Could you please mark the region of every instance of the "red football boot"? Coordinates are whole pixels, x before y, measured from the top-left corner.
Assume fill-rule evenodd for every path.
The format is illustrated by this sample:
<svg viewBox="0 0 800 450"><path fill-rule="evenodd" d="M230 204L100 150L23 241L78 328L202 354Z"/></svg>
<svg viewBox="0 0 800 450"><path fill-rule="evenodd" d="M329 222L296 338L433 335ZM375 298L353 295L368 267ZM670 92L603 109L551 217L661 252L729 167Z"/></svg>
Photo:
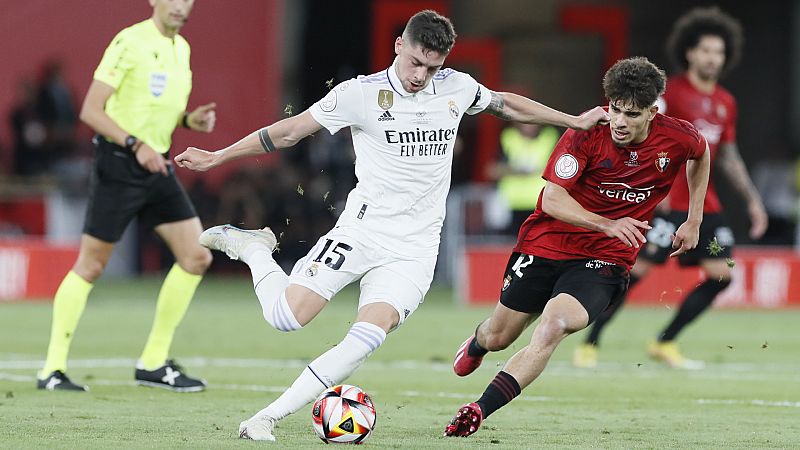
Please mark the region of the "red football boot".
<svg viewBox="0 0 800 450"><path fill-rule="evenodd" d="M468 349L471 343L476 337L472 336L465 341L464 341L457 351L454 359L453 368L456 375L461 376L466 376L472 373L481 365L484 356L475 357L468 355Z"/></svg>
<svg viewBox="0 0 800 450"><path fill-rule="evenodd" d="M462 406L451 421L445 428L444 436L451 436L466 437L477 431L481 424L483 419L483 415L479 405L473 402Z"/></svg>

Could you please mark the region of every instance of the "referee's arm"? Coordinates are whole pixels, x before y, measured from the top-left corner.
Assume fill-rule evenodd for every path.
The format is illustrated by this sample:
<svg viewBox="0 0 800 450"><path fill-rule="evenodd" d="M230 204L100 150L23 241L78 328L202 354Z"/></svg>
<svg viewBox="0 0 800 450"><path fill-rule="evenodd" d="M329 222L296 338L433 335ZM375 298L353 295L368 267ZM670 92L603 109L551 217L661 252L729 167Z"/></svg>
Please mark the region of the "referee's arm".
<svg viewBox="0 0 800 450"><path fill-rule="evenodd" d="M111 140L119 146L124 147L126 138L130 134L121 128L105 111L105 104L114 92L116 90L107 84L97 80L93 80L85 97L80 114L80 119L98 134ZM140 165L152 173L160 173L168 175L165 158L143 142L135 148L136 158Z"/></svg>

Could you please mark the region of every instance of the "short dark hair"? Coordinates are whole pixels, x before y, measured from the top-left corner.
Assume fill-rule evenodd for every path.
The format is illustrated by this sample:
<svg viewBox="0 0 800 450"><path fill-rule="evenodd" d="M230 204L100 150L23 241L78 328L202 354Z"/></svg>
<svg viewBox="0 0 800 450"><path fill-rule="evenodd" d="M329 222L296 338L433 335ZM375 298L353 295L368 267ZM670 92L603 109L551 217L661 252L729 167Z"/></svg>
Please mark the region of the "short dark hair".
<svg viewBox="0 0 800 450"><path fill-rule="evenodd" d="M452 49L455 42L456 33L452 24L448 18L443 16L432 10L424 10L417 13L410 18L403 32L403 38L409 40L414 44L419 44L425 49L435 51L442 54L448 54Z"/></svg>
<svg viewBox="0 0 800 450"><path fill-rule="evenodd" d="M702 37L710 35L719 37L725 42L725 62L722 69L723 74L735 66L741 58L743 39L743 32L740 22L717 7L694 8L676 20L666 46L667 53L676 69L683 71L688 70L688 62L686 58L687 50L694 48L698 45Z"/></svg>
<svg viewBox="0 0 800 450"><path fill-rule="evenodd" d="M621 101L626 104L631 103L638 108L645 108L654 105L659 95L664 94L666 79L664 71L644 57L632 57L617 61L606 73L603 79L603 87L607 98L613 102Z"/></svg>

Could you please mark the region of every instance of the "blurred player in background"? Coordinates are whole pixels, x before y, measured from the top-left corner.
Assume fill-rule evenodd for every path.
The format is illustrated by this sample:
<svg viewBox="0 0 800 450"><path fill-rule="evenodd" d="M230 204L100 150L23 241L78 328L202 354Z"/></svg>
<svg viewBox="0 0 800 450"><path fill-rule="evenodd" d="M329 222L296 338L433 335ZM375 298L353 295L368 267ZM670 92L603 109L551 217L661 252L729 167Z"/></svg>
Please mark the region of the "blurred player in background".
<svg viewBox="0 0 800 450"><path fill-rule="evenodd" d="M676 67L680 67L683 72L668 79L666 91L659 103L659 110L664 114L689 121L703 134L709 144L712 164L717 164L744 199L751 222L750 239L759 239L766 232L768 219L763 203L749 176L738 150L736 139L737 106L734 97L718 83L719 78L736 65L741 57L742 35L741 26L735 19L716 8L694 8L676 22L667 43L667 50ZM734 236L725 218L712 180L709 184L704 206L704 218L698 247L679 257L680 266L700 266L707 278L686 296L671 321L648 346L650 356L675 368L697 369L703 366L702 362L684 358L674 341L680 332L708 308L714 300L731 282L730 260L734 243ZM647 245L631 271L631 287L648 274L653 267L666 262L674 230L686 217L689 204L688 189L685 176L680 175L660 213L652 222ZM575 351L573 362L577 367L594 367L597 363L597 349L601 332L623 303L624 299L599 316L584 343Z"/></svg>
<svg viewBox="0 0 800 450"><path fill-rule="evenodd" d="M361 291L356 319L343 341L311 362L279 398L240 425L240 438L275 441L273 430L275 423L314 400L322 391L347 379L384 341L387 334L408 319L422 301L432 281L452 169L453 147L462 117L484 111L507 120L588 129L609 116L598 107L575 118L518 95L490 91L467 74L442 67L457 37L450 20L428 9L414 15L394 44L396 59L390 67L377 73L342 82L305 112L256 131L227 148L213 152L190 148L174 159L179 166L195 170L207 170L231 160L289 147L323 128L332 133L349 127L357 157L355 171L359 183L350 193L336 226L318 241L307 255L296 263L289 277L271 257L277 241L271 230L243 230L227 225L210 228L201 235L202 244L249 264L265 320L280 331L294 331L309 323L342 288L360 279Z"/></svg>
<svg viewBox="0 0 800 450"><path fill-rule="evenodd" d="M457 351L453 367L457 375L466 376L478 368L487 352L503 350L511 345L533 321L540 318L529 343L511 357L477 401L462 406L445 429L445 436L467 436L477 431L483 420L517 396L541 374L555 349L565 337L586 327L605 309L619 300L628 287L628 271L633 264L656 206L668 193L677 175L685 170L689 185L690 197L689 214L674 234L673 255L681 255L697 246L710 164L708 147L702 135L688 122L657 114L655 103L665 86L665 73L645 58L637 57L619 61L607 71L602 83L609 102L610 126L577 132L569 129L559 141L544 171L547 184L539 196L537 208L521 227L506 269L499 301L491 317L481 323Z"/></svg>
<svg viewBox="0 0 800 450"><path fill-rule="evenodd" d="M38 389L84 391L86 387L72 382L66 375L68 350L91 289L106 267L115 245L132 219L138 217L142 226L152 227L166 243L176 259L161 288L152 329L134 374L137 384L164 388L179 392L201 391L206 387L204 381L187 376L175 362L167 359L174 332L184 315L202 277L212 260L211 253L197 243L202 227L194 208L175 175L168 154L174 129L179 125L197 131L212 132L215 120L214 104L203 105L190 113L185 110L191 89L190 46L178 33L190 14L194 0L149 0L154 12L151 18L122 30L111 42L95 72L80 114L81 119L95 131L96 156L90 190L91 194L77 261L60 285L54 299L52 325L46 363L38 377ZM108 333L114 333L113 324L109 324Z"/></svg>

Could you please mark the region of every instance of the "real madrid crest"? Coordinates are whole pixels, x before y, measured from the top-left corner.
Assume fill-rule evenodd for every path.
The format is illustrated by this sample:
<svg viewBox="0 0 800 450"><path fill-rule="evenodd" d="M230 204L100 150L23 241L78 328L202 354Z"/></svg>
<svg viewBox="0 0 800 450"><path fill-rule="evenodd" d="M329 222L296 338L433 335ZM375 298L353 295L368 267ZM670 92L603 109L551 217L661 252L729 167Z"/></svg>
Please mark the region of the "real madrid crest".
<svg viewBox="0 0 800 450"><path fill-rule="evenodd" d="M453 119L457 119L459 116L459 110L456 104L453 100L448 101L449 112L450 114Z"/></svg>
<svg viewBox="0 0 800 450"><path fill-rule="evenodd" d="M377 101L378 105L381 109L386 110L390 109L393 105L393 93L391 90L387 90L381 89L378 93Z"/></svg>
<svg viewBox="0 0 800 450"><path fill-rule="evenodd" d="M309 277L314 277L318 272L318 266L315 262L306 270L305 274Z"/></svg>
<svg viewBox="0 0 800 450"><path fill-rule="evenodd" d="M656 160L655 161L655 165L658 171L662 173L665 171L671 159L668 156L668 152L659 152Z"/></svg>

